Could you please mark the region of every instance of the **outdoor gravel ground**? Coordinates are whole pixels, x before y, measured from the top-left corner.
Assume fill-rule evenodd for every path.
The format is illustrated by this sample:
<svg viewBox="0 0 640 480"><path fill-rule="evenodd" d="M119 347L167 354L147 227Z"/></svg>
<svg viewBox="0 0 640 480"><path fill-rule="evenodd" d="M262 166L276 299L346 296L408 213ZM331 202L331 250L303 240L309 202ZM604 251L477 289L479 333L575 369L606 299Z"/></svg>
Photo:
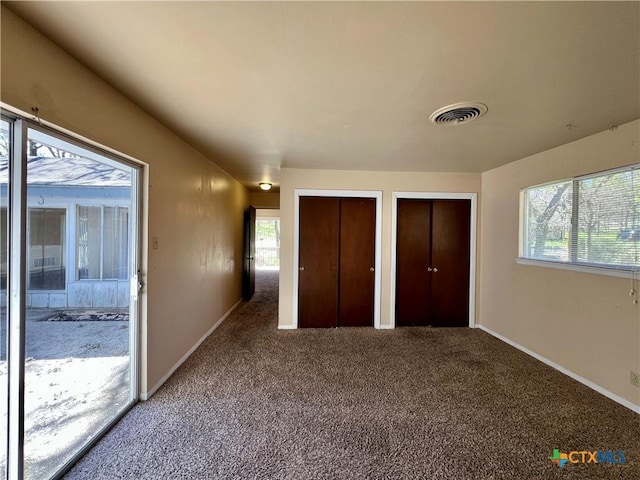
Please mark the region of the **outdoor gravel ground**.
<svg viewBox="0 0 640 480"><path fill-rule="evenodd" d="M129 397L129 334L128 321L46 321L58 312L45 309L31 309L27 311L26 340L25 389L25 478L35 479L48 478L67 461L66 453L75 451L90 439L89 432L94 433L110 420L127 404ZM5 385L7 380L7 364L4 360L0 365L0 386ZM0 394L0 411L6 425L6 398ZM0 332L2 339L2 355L5 359L5 325ZM78 319L86 312L75 312ZM5 455L2 448L0 455Z"/></svg>

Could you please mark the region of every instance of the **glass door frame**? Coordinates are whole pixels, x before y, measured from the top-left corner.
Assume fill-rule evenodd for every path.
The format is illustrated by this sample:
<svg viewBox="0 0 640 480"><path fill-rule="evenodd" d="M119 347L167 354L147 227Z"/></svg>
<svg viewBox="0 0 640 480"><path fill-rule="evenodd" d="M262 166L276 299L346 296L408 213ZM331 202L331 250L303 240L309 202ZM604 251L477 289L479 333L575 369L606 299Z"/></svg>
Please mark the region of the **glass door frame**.
<svg viewBox="0 0 640 480"><path fill-rule="evenodd" d="M27 163L29 130L34 130L53 137L75 148L99 155L119 165L125 165L132 170L132 188L130 215L131 233L129 241L130 294L129 319L129 402L62 466L52 478L59 479L110 429L138 402L140 394L140 296L142 285L140 278L142 218L143 165L91 144L59 130L0 107L0 117L9 124L10 148L8 167L8 203L7 207L8 223L7 296L7 359L8 363L7 462L7 479L20 480L24 479L25 350L27 247Z"/></svg>

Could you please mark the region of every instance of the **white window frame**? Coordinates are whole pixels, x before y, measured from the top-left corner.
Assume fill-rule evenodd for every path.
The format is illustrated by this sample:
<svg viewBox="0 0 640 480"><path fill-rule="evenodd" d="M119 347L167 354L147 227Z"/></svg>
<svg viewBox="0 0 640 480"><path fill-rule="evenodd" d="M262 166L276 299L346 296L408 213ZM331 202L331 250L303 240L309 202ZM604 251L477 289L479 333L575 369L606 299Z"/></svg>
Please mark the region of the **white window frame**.
<svg viewBox="0 0 640 480"><path fill-rule="evenodd" d="M528 222L526 208L526 191L533 188L569 182L573 182L595 177L627 171L631 169L640 168L640 164L633 164L622 167L604 170L604 171L554 181L522 188L520 191L519 202L519 233L518 256L515 260L517 264L527 266L532 266L585 273L632 279L636 279L640 278L640 268L631 266L619 266L604 264L592 264L584 262L569 261L565 262L558 261L537 259L524 256L526 248L527 239L525 235L525 229Z"/></svg>
<svg viewBox="0 0 640 480"><path fill-rule="evenodd" d="M127 208L128 222L131 222L131 207L129 204L109 203L96 204L92 203L81 203L74 204L75 210L75 231L74 235L75 261L75 269L74 282L104 281L128 281L133 273L125 278L112 277L104 278L104 222L105 208ZM85 278L81 279L79 275L79 249L80 245L79 240L79 208L83 207L96 208L100 208L100 273L99 278ZM128 231L130 226L129 224Z"/></svg>
<svg viewBox="0 0 640 480"><path fill-rule="evenodd" d="M29 268L32 260L30 253L31 225L31 210L36 209L44 209L65 210L65 225L64 234L68 240L70 219L69 218L69 209L67 203L49 201L47 205L34 203L27 200L27 218L26 239L27 243L26 260L27 269ZM70 282L69 277L69 265L70 261L69 252L69 242L67 239L65 247L65 281L62 289L33 289L30 284L30 275L28 274L26 278L26 289L28 294L53 294L62 293L67 291L67 287Z"/></svg>

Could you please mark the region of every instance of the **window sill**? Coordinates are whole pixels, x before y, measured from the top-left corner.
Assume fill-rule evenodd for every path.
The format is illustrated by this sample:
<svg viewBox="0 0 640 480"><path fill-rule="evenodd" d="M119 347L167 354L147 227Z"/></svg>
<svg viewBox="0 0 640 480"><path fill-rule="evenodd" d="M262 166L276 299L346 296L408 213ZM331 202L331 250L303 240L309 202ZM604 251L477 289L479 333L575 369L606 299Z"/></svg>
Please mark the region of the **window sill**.
<svg viewBox="0 0 640 480"><path fill-rule="evenodd" d="M517 264L564 270L615 277L626 278L638 278L640 275L640 269L629 267L622 267L618 268L610 267L603 267L584 264L577 264L549 261L518 257L515 259Z"/></svg>

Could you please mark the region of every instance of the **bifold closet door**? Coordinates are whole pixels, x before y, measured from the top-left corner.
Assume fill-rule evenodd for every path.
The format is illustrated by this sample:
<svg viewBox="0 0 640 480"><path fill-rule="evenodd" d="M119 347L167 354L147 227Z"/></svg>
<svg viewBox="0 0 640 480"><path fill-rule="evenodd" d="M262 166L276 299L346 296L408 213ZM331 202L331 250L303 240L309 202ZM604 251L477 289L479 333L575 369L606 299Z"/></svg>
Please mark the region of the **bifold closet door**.
<svg viewBox="0 0 640 480"><path fill-rule="evenodd" d="M432 202L431 255L431 266L435 271L431 272L430 316L432 325L437 326L463 327L469 325L469 285L470 263L470 200L436 200Z"/></svg>
<svg viewBox="0 0 640 480"><path fill-rule="evenodd" d="M298 327L306 328L336 327L338 318L338 278L340 211L340 199L328 197L299 197L299 261L298 284Z"/></svg>
<svg viewBox="0 0 640 480"><path fill-rule="evenodd" d="M396 326L467 326L469 319L470 227L470 200L443 200L399 199L397 206L396 295Z"/></svg>
<svg viewBox="0 0 640 480"><path fill-rule="evenodd" d="M425 326L429 324L429 306L430 284L431 277L428 271L430 265L431 245L430 229L431 225L431 201L408 199L398 199L397 207L396 288L396 326Z"/></svg>
<svg viewBox="0 0 640 480"><path fill-rule="evenodd" d="M373 326L375 277L375 242L376 200L369 198L341 198L340 227L339 287L339 311L338 322L339 326L351 327L362 326Z"/></svg>
<svg viewBox="0 0 640 480"><path fill-rule="evenodd" d="M300 197L299 202L299 261L298 284L298 327L305 328L374 326L375 260L376 199L367 198Z"/></svg>

